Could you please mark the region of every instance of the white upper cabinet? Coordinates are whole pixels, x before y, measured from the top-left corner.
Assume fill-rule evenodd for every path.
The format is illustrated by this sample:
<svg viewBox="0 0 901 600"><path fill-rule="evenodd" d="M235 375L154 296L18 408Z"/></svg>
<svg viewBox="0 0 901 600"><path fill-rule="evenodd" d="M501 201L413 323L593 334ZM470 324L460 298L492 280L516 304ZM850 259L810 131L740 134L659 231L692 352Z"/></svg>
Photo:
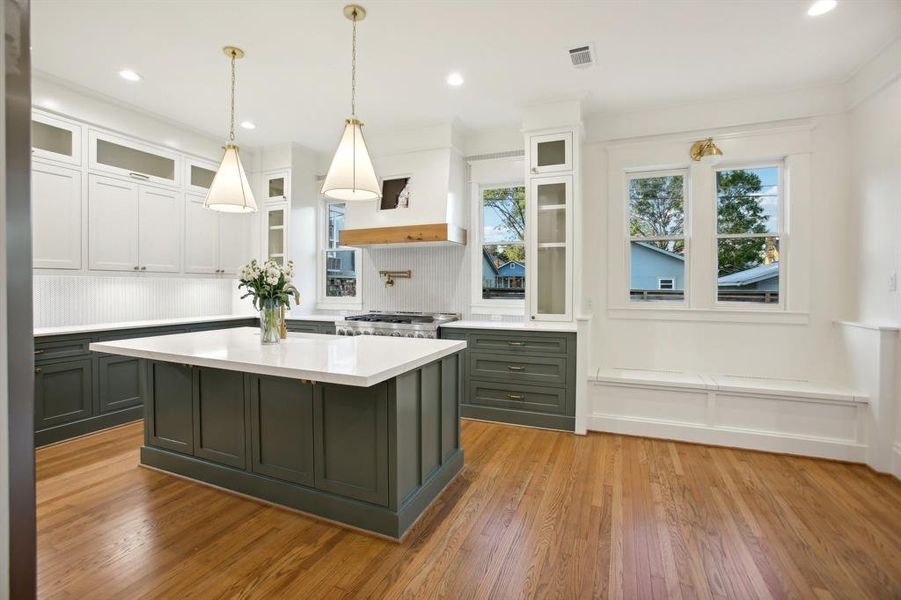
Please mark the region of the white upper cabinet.
<svg viewBox="0 0 901 600"><path fill-rule="evenodd" d="M181 192L144 186L139 188L139 228L138 232L139 246L139 270L150 272L180 272L182 206L183 204Z"/></svg>
<svg viewBox="0 0 901 600"><path fill-rule="evenodd" d="M264 207L263 220L264 233L263 237L264 249L264 256L280 264L287 264L287 251L289 208L287 202L286 203Z"/></svg>
<svg viewBox="0 0 901 600"><path fill-rule="evenodd" d="M35 112L32 116L31 130L32 140L32 153L34 157L53 160L75 165L81 165L81 127L77 124L66 120Z"/></svg>
<svg viewBox="0 0 901 600"><path fill-rule="evenodd" d="M573 171L573 155L572 151L573 135L571 131L558 133L530 136L530 174L538 174Z"/></svg>
<svg viewBox="0 0 901 600"><path fill-rule="evenodd" d="M140 271L138 252L139 186L135 183L91 174L89 178L88 193L89 197L88 206L89 268L97 270L128 271Z"/></svg>
<svg viewBox="0 0 901 600"><path fill-rule="evenodd" d="M82 265L82 202L81 171L35 162L32 167L32 222L33 266L37 268L68 269L80 269Z"/></svg>
<svg viewBox="0 0 901 600"><path fill-rule="evenodd" d="M126 176L138 181L150 182L171 186L179 186L181 182L181 156L173 151L136 142L132 140L91 130L89 134L90 168Z"/></svg>
<svg viewBox="0 0 901 600"><path fill-rule="evenodd" d="M192 159L185 159L185 188L187 192L203 195L205 197L212 183L218 168L217 164L207 161L203 161Z"/></svg>
<svg viewBox="0 0 901 600"><path fill-rule="evenodd" d="M290 196L290 175L288 171L269 172L264 176L265 202L269 203L282 202L288 201Z"/></svg>
<svg viewBox="0 0 901 600"><path fill-rule="evenodd" d="M529 279L529 308L531 320L568 321L572 319L573 228L572 224L573 202L573 175L531 178L530 192L528 200L529 214L529 240L527 256Z"/></svg>
<svg viewBox="0 0 901 600"><path fill-rule="evenodd" d="M251 246L250 235L255 216L248 214L235 214L219 213L203 207L204 196L190 195L185 205L185 272L200 274L227 274L234 275L251 259Z"/></svg>

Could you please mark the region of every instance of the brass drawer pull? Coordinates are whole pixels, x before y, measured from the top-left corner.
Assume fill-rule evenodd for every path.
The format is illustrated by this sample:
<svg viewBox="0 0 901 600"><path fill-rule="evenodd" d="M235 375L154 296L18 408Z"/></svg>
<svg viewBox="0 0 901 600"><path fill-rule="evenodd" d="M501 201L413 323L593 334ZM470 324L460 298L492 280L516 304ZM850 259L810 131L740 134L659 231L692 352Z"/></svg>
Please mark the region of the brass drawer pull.
<svg viewBox="0 0 901 600"><path fill-rule="evenodd" d="M525 346L525 342L519 341L508 341L508 345L510 346L517 347L521 347Z"/></svg>
<svg viewBox="0 0 901 600"><path fill-rule="evenodd" d="M511 400L523 400L525 396L514 394L509 394L508 393L507 398Z"/></svg>
<svg viewBox="0 0 901 600"><path fill-rule="evenodd" d="M520 372L525 370L525 367L522 366L508 365L508 370L516 372Z"/></svg>
<svg viewBox="0 0 901 600"><path fill-rule="evenodd" d="M35 350L34 351L34 355L40 355L44 353L46 351L43 349L37 349Z"/></svg>
<svg viewBox="0 0 901 600"><path fill-rule="evenodd" d="M42 368L38 367L37 366L34 370L35 374L39 374L42 373Z"/></svg>

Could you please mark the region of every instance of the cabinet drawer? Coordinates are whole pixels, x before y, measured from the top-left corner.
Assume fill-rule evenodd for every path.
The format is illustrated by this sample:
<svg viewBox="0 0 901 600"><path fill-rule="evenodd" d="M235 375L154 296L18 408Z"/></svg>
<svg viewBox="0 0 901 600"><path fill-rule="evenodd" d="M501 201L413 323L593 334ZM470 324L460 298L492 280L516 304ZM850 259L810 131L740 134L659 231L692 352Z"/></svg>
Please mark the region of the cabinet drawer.
<svg viewBox="0 0 901 600"><path fill-rule="evenodd" d="M473 350L479 350L491 352L537 353L566 355L567 351L567 337L563 335L545 335L541 334L519 335L506 335L502 333L472 333L469 339L469 347Z"/></svg>
<svg viewBox="0 0 901 600"><path fill-rule="evenodd" d="M320 329L319 324L307 322L298 322L286 321L286 327L287 331L297 333L320 333Z"/></svg>
<svg viewBox="0 0 901 600"><path fill-rule="evenodd" d="M469 376L473 378L499 380L510 382L530 382L551 385L566 385L566 359L550 357L510 356L470 352Z"/></svg>
<svg viewBox="0 0 901 600"><path fill-rule="evenodd" d="M89 348L90 338L75 338L36 343L34 353L36 362L62 358L76 357L89 354Z"/></svg>
<svg viewBox="0 0 901 600"><path fill-rule="evenodd" d="M467 403L482 406L558 414L564 414L566 402L566 389L562 388L516 385L477 381L470 381L469 394Z"/></svg>

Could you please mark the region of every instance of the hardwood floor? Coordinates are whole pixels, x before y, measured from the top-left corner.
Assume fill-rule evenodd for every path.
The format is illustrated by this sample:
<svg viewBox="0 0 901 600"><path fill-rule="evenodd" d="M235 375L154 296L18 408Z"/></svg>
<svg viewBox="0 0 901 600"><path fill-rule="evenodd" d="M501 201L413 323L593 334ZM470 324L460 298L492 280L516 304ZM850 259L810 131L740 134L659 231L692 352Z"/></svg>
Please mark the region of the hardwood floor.
<svg viewBox="0 0 901 600"><path fill-rule="evenodd" d="M39 595L43 598L308 598L387 597L514 598L520 597L725 598L901 598L901 482L857 465L605 434L581 436L465 420L461 433L467 466L400 545L136 466L142 431L139 423L37 451Z"/></svg>

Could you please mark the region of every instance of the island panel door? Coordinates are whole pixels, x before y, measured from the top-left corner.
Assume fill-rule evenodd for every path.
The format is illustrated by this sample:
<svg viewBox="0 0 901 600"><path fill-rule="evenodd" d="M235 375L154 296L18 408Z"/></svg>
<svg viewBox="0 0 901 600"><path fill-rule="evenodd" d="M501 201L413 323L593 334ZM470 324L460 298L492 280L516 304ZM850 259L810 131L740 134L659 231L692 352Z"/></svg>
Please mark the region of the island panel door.
<svg viewBox="0 0 901 600"><path fill-rule="evenodd" d="M252 472L312 487L314 483L313 385L290 379L277 377L253 376L250 397L251 407Z"/></svg>
<svg viewBox="0 0 901 600"><path fill-rule="evenodd" d="M317 383L314 396L315 474L315 488L369 502L388 506L388 388L386 382L368 388Z"/></svg>
<svg viewBox="0 0 901 600"><path fill-rule="evenodd" d="M189 454L193 453L193 396L192 371L191 366L160 362L148 362L146 371L148 407L145 416L148 420L148 443L152 446Z"/></svg>
<svg viewBox="0 0 901 600"><path fill-rule="evenodd" d="M196 457L243 469L246 465L245 444L245 399L244 376L242 372L195 367L193 380L194 386L194 453Z"/></svg>

